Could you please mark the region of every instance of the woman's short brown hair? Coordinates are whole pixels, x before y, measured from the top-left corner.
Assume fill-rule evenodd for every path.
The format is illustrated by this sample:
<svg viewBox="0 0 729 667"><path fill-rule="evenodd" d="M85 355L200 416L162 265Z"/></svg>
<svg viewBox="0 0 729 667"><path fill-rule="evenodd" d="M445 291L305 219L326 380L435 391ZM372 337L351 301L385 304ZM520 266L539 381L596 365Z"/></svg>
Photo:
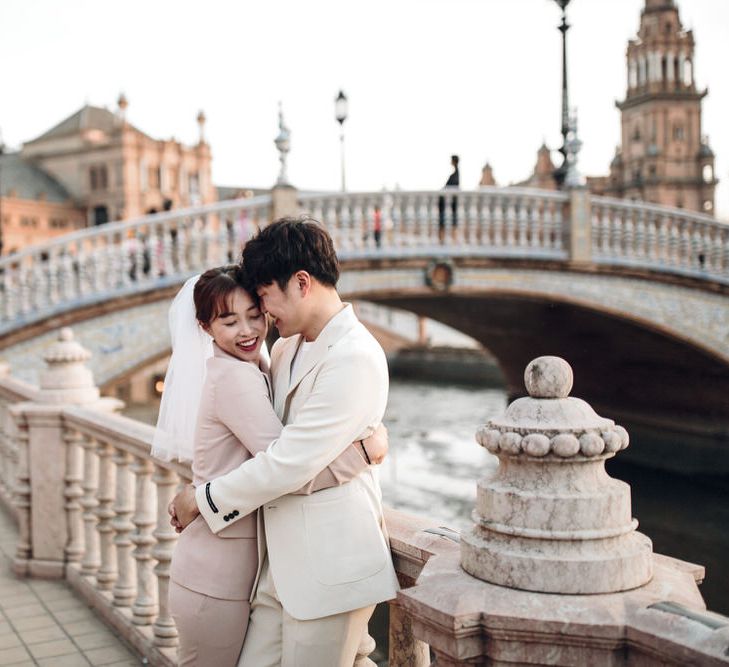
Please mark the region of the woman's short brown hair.
<svg viewBox="0 0 729 667"><path fill-rule="evenodd" d="M196 317L201 324L209 326L212 321L222 313L229 311L229 296L238 288L245 289L256 304L259 298L247 288L247 280L244 269L240 265L232 264L209 269L202 274L195 285L193 294Z"/></svg>

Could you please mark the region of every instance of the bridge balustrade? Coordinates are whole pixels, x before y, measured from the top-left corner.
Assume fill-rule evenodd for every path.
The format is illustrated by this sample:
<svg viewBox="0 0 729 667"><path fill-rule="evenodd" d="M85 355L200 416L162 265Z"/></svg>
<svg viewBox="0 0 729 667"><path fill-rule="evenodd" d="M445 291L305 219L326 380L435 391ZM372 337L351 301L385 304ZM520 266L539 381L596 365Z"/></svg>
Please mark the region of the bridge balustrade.
<svg viewBox="0 0 729 667"><path fill-rule="evenodd" d="M389 666L425 667L430 664L430 643L440 665L538 662L545 664L727 664L725 649L729 619L705 611L695 581L703 578L703 568L662 556L654 556L655 580L633 590L607 595L574 595L593 592L591 580L555 579L554 571L536 561L540 576L554 586L568 585L572 595L561 596L562 588L524 587L537 593L522 592L481 572L492 561L479 559L474 540L485 530L500 531L496 546L510 539L504 557L518 560L524 536L550 544L551 554L571 562L567 547L582 555L588 542L615 560L615 543L628 538L609 529L605 546L601 530L580 530L587 517L601 526L613 513L603 516L600 502L613 503L605 477L590 472L627 443L627 432L594 414L584 401L565 398L571 378L562 362L562 377L552 371L526 374L530 395L541 397L529 404L560 423L556 430L524 413L524 398L478 433L479 442L509 464L497 480L490 471L479 483L480 495L491 489L506 494L521 483L535 507L547 501L563 508L558 512L538 512L523 505L515 515L529 521L547 521L545 529L526 529L479 518L472 536L459 545L457 535L426 518L415 518L387 509L385 514L393 559L403 589L389 607ZM13 568L18 575L63 578L87 603L152 665L174 666L177 631L167 603L171 556L177 537L169 523L167 506L179 487L191 478L189 466L150 458L153 427L113 413L119 402L99 397L86 363L88 353L65 328L44 356L47 367L37 388L8 376L7 366L0 368L0 502L9 509L19 528ZM622 591L636 583L600 575L610 591ZM570 544L554 526L555 516L571 528ZM468 563L469 572L476 568L476 579L460 569L464 553L475 555ZM563 504L583 502L580 517ZM529 435L523 436L519 420L529 418ZM490 503L477 503L478 510L489 513ZM357 664L372 665L364 654ZM559 474L573 482L559 484Z"/></svg>
<svg viewBox="0 0 729 667"><path fill-rule="evenodd" d="M598 197L593 197L591 201L592 215L592 251L593 261L598 264L631 266L664 272L676 273L725 283L729 282L729 226L705 215L638 202Z"/></svg>

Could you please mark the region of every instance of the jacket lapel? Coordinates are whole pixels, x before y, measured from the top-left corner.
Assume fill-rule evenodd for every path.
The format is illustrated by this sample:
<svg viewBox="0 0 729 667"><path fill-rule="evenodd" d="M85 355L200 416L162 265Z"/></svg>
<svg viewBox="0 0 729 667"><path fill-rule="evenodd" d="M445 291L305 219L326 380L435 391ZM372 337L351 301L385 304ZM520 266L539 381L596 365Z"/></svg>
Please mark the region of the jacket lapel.
<svg viewBox="0 0 729 667"><path fill-rule="evenodd" d="M272 372L274 391L274 409L279 418L282 418L284 405L288 392L291 363L302 339L302 335L294 335L281 343L282 349L280 354L277 354L273 361Z"/></svg>

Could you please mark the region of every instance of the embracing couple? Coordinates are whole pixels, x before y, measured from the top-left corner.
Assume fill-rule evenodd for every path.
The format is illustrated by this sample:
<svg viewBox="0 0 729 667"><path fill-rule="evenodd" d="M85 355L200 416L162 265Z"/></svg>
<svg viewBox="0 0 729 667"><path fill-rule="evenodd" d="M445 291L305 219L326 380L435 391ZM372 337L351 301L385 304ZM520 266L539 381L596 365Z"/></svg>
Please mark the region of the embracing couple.
<svg viewBox="0 0 729 667"><path fill-rule="evenodd" d="M213 269L185 283L169 312L174 351L167 375L153 453L165 459L192 460L193 484L177 495L169 508L173 524L181 533L171 565L170 607L180 635L179 664L218 667L237 664L246 667L350 667L372 649L366 626L376 604L394 597L398 587L386 536L379 485L373 467L387 452L387 434L381 424L387 401L388 373L383 350L335 291L340 269L330 236L311 219L280 219L264 229L245 246L241 264ZM271 349L270 370L264 343L269 315L281 337Z"/></svg>

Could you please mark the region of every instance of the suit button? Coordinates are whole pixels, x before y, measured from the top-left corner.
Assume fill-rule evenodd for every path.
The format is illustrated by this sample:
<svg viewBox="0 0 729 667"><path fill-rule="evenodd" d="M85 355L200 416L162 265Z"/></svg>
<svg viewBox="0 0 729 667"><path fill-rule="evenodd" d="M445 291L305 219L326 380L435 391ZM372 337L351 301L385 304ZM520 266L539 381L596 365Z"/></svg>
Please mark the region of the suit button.
<svg viewBox="0 0 729 667"><path fill-rule="evenodd" d="M239 512L237 509L233 511L232 515L235 517L235 516L239 516Z"/></svg>
<svg viewBox="0 0 729 667"><path fill-rule="evenodd" d="M224 521L228 522L230 520L230 516L229 515L225 515L224 517Z"/></svg>

